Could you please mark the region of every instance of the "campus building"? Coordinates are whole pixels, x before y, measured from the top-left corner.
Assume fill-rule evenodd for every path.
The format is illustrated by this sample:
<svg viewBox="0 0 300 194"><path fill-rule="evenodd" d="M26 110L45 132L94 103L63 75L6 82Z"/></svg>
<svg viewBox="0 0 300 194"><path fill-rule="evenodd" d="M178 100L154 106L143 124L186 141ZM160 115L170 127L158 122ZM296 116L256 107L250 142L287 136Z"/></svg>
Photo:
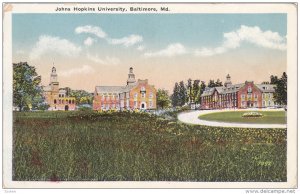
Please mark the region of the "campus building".
<svg viewBox="0 0 300 194"><path fill-rule="evenodd" d="M148 84L148 79L142 80L141 79L135 80L135 76L132 66L129 71L127 82L125 86L95 86L93 105L93 110L134 110L138 109L139 110L143 110L156 109L156 90L153 85Z"/></svg>
<svg viewBox="0 0 300 194"><path fill-rule="evenodd" d="M59 83L57 77L56 68L54 67L53 66L52 71L50 77L50 84L47 86L43 86L43 93L45 100L49 106L48 110L56 111L59 110L75 110L76 105L75 102L75 98L73 97L69 97L67 92L65 89L61 88L59 88Z"/></svg>
<svg viewBox="0 0 300 194"><path fill-rule="evenodd" d="M228 74L225 81L224 86L216 87L206 87L205 90L201 96L201 109L213 109L236 108L260 108L271 107L275 106L274 98L273 98L275 90L275 85L269 84L256 84L252 81L247 81L241 84L232 84L230 75Z"/></svg>

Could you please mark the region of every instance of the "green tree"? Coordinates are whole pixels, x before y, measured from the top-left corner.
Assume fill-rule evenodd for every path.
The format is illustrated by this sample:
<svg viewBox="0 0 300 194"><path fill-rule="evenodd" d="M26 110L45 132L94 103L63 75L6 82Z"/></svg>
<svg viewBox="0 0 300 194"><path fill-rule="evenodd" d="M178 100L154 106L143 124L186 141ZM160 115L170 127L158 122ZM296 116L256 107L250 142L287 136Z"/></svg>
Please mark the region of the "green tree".
<svg viewBox="0 0 300 194"><path fill-rule="evenodd" d="M277 76L271 76L271 83L276 85L275 90L274 96L276 103L283 105L287 105L287 75L284 71L280 79L277 78Z"/></svg>
<svg viewBox="0 0 300 194"><path fill-rule="evenodd" d="M200 103L200 94L201 96L200 91L201 93L200 88L201 90L200 85L200 80L194 80L192 89L193 93L193 101L198 104Z"/></svg>
<svg viewBox="0 0 300 194"><path fill-rule="evenodd" d="M179 100L180 102L179 95L179 85L176 81L173 91L173 94L171 96L172 106L174 107L179 106Z"/></svg>
<svg viewBox="0 0 300 194"><path fill-rule="evenodd" d="M206 86L205 82L203 81L201 81L200 90L200 104L201 102L201 96L205 90Z"/></svg>
<svg viewBox="0 0 300 194"><path fill-rule="evenodd" d="M223 84L218 78L217 81L215 83L215 87L219 87L224 85Z"/></svg>
<svg viewBox="0 0 300 194"><path fill-rule="evenodd" d="M162 89L158 89L156 97L156 100L158 108L164 109L165 108L169 107L171 102L170 99L169 95L167 90Z"/></svg>
<svg viewBox="0 0 300 194"><path fill-rule="evenodd" d="M27 62L22 62L18 63L13 63L13 102L14 106L18 106L20 111L31 108L33 103L37 98L38 100L38 96L42 96L42 92L40 84L41 82L41 76L38 76L36 72L36 68L34 66L30 66Z"/></svg>
<svg viewBox="0 0 300 194"><path fill-rule="evenodd" d="M179 91L178 95L179 99L179 106L182 106L186 104L184 103L186 103L188 99L187 90L183 81L182 80L179 84Z"/></svg>
<svg viewBox="0 0 300 194"><path fill-rule="evenodd" d="M70 89L69 93L71 97L75 97L75 101L77 105L85 104L89 104L91 105L93 101L93 94L90 93L84 90L72 90Z"/></svg>
<svg viewBox="0 0 300 194"><path fill-rule="evenodd" d="M187 91L188 102L189 102L190 104L193 99L192 83L192 80L190 77L187 82L187 89L186 87Z"/></svg>

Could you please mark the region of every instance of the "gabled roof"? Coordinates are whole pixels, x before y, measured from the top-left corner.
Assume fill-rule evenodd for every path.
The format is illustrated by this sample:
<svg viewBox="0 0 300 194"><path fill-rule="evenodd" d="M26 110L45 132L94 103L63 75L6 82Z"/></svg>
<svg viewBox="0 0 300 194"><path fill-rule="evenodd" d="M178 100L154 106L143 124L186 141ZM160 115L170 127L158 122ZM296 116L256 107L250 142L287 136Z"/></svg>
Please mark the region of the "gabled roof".
<svg viewBox="0 0 300 194"><path fill-rule="evenodd" d="M263 92L275 92L275 89L276 85L270 84L254 84Z"/></svg>
<svg viewBox="0 0 300 194"><path fill-rule="evenodd" d="M96 88L95 88L97 93L121 93L123 88L123 86L96 86Z"/></svg>

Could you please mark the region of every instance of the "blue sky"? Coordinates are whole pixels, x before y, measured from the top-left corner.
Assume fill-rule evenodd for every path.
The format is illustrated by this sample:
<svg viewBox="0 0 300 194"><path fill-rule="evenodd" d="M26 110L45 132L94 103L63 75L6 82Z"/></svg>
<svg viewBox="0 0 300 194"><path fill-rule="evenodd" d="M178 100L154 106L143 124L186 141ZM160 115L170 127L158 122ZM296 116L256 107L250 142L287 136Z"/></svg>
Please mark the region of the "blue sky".
<svg viewBox="0 0 300 194"><path fill-rule="evenodd" d="M125 81L129 66L136 66L137 72L145 78L152 78L154 83L160 87L170 89L173 82L188 79L189 75L205 80L209 78L207 74L201 73L197 76L193 71L201 69L211 69L206 65L212 65L221 68L221 72L210 72L211 79L223 78L223 74L232 72L238 74L234 65L229 65L228 58L232 58L231 63L239 63L239 68L244 66L240 63L244 61L247 67L241 68L240 73L247 73L250 67L257 67L265 63L265 73L251 79L259 81L266 80L270 74L276 74L286 69L286 14L145 14L13 14L13 62L28 61L37 66L39 73L46 77L53 61L57 64L61 73L61 81L66 84L70 84L74 87L85 87L79 83L68 81L70 77L80 73L84 76L90 77L88 91L100 83L112 85L120 84ZM162 72L163 69L177 71L182 71L182 66L189 64L191 68L172 78L170 83L163 84L162 74L169 81L170 72ZM113 69L120 79L111 80L107 75ZM96 72L102 72L104 78L96 78ZM236 75L236 81L242 81L240 77ZM223 62L225 67L216 66ZM248 61L248 57L258 59ZM275 56L273 60L269 56ZM278 71L271 71L272 68ZM156 74L160 72L160 77Z"/></svg>

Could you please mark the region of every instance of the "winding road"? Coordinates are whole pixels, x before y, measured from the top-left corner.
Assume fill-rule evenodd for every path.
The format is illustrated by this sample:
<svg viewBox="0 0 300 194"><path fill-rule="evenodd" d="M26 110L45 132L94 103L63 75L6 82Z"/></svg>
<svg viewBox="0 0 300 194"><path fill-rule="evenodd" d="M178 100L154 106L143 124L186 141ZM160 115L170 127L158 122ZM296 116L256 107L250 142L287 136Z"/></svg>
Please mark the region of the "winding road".
<svg viewBox="0 0 300 194"><path fill-rule="evenodd" d="M178 116L178 120L184 123L200 125L212 126L217 127L229 127L248 128L287 128L287 125L285 124L261 124L235 123L211 121L202 120L198 118L201 114L202 115L210 113L219 112L232 111L234 111L230 109L228 110L201 110L189 112L184 112L179 114ZM280 111L277 109L265 109L268 111ZM234 110L237 111L246 111L244 110ZM252 110L256 110L258 109L254 109Z"/></svg>

